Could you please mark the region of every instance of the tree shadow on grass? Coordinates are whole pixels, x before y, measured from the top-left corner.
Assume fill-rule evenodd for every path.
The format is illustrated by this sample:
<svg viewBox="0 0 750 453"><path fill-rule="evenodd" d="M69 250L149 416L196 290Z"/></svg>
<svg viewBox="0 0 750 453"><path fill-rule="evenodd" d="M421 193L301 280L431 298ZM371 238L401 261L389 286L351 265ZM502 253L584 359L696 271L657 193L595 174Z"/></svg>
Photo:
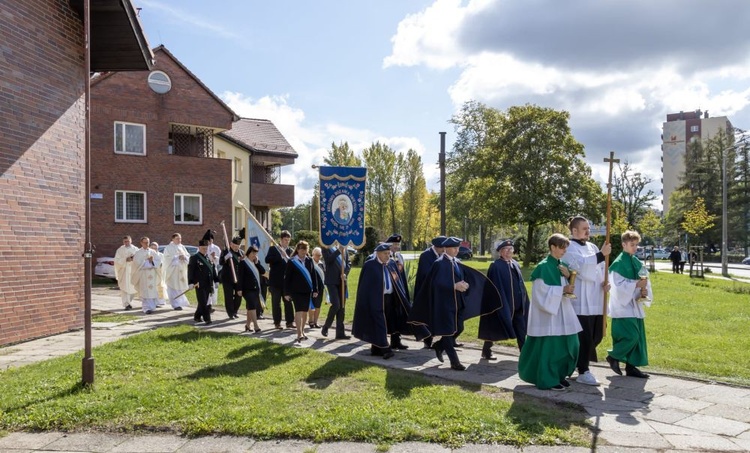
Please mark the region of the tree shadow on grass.
<svg viewBox="0 0 750 453"><path fill-rule="evenodd" d="M21 402L17 405L13 406L9 406L3 409L4 412L11 413L17 411L22 411L28 408L44 403L75 395L90 390L87 386L81 382L77 382L68 388L64 389L52 394L32 400Z"/></svg>
<svg viewBox="0 0 750 453"><path fill-rule="evenodd" d="M296 359L306 352L264 341L258 341L243 346L227 353L227 362L217 366L207 366L188 375L184 378L196 380L226 376L241 377L264 371Z"/></svg>
<svg viewBox="0 0 750 453"><path fill-rule="evenodd" d="M531 440L543 436L547 430L555 428L566 431L575 426L590 432L596 430L586 424L587 413L578 405L562 402L557 402L520 393L513 391L513 401L507 413L508 417L518 426L517 430L526 434Z"/></svg>
<svg viewBox="0 0 750 453"><path fill-rule="evenodd" d="M468 391L476 392L481 389L481 385L460 381L442 381L438 383L418 372L388 368L384 368L386 375L384 388L394 398L401 399L409 397L413 389L435 385L453 385L458 386ZM313 389L323 390L332 385L335 381L372 367L382 368L382 366L349 358L337 357L319 367L309 374L305 381Z"/></svg>

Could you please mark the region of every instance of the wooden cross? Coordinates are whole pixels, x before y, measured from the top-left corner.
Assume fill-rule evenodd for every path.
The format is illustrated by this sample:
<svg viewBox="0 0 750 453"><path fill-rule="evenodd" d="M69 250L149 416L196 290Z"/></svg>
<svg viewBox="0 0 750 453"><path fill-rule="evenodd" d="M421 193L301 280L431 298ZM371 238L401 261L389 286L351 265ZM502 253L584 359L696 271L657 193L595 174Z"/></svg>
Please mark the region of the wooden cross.
<svg viewBox="0 0 750 453"><path fill-rule="evenodd" d="M612 181L613 165L620 162L620 160L614 158L614 152L611 150L609 158L604 158L604 162L609 162L609 172L607 186L607 197L605 235L605 244L610 244L611 217L611 203ZM603 333L606 334L607 328L608 293L606 290L608 283L608 271L610 255L605 256L604 283L603 312Z"/></svg>

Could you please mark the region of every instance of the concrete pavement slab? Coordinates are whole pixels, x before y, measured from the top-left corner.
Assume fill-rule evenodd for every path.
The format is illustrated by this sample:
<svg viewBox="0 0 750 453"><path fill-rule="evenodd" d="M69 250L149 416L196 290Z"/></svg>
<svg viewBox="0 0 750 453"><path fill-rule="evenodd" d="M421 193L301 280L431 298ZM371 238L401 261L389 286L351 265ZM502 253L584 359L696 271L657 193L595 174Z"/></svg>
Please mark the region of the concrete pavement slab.
<svg viewBox="0 0 750 453"><path fill-rule="evenodd" d="M68 451L89 452L102 453L107 452L132 437L128 435L97 433L70 433L65 435L45 446L45 450L56 451Z"/></svg>
<svg viewBox="0 0 750 453"><path fill-rule="evenodd" d="M692 400L670 395L663 395L655 397L651 402L649 406L669 409L676 409L695 413L714 404L712 403Z"/></svg>
<svg viewBox="0 0 750 453"><path fill-rule="evenodd" d="M690 428L710 433L734 437L750 430L750 424L727 419L722 417L708 416L706 415L696 414L674 423L677 425Z"/></svg>
<svg viewBox="0 0 750 453"><path fill-rule="evenodd" d="M171 453L176 451L180 448L188 443L188 439L173 435L147 435L145 436L135 436L127 439L110 450L111 453Z"/></svg>
<svg viewBox="0 0 750 453"><path fill-rule="evenodd" d="M630 447L647 448L659 450L669 449L673 446L658 433L642 433L604 431L599 434L599 438L606 440L608 443L619 446Z"/></svg>
<svg viewBox="0 0 750 453"><path fill-rule="evenodd" d="M321 453L325 453L316 449L318 445L312 442L306 441L292 440L294 441L259 441L253 444L249 451L255 453L299 453L315 451Z"/></svg>
<svg viewBox="0 0 750 453"><path fill-rule="evenodd" d="M37 449L41 449L64 436L64 433L54 432L32 433L18 432L11 433L7 436L0 438L0 451L7 449L27 449L32 450Z"/></svg>
<svg viewBox="0 0 750 453"><path fill-rule="evenodd" d="M669 435L664 436L666 440L670 442L676 449L696 451L694 450L720 451L724 452L737 451L745 451L732 441L719 436L691 436Z"/></svg>
<svg viewBox="0 0 750 453"><path fill-rule="evenodd" d="M255 443L255 440L248 438L225 436L208 436L204 437L190 439L175 452L178 453L204 453L208 452L217 453L244 453L250 450Z"/></svg>

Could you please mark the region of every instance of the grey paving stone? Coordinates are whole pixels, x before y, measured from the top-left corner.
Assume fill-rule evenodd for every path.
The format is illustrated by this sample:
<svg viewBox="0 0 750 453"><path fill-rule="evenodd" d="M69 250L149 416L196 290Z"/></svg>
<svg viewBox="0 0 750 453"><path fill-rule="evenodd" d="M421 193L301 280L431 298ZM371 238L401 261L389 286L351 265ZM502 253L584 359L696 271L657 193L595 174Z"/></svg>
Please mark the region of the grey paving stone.
<svg viewBox="0 0 750 453"><path fill-rule="evenodd" d="M599 417L589 417L587 420L593 425L597 427L604 432L646 433L655 433L655 430L646 422L633 416L632 414L606 414Z"/></svg>
<svg viewBox="0 0 750 453"><path fill-rule="evenodd" d="M307 451L319 451L315 448L319 445L312 442L292 440L287 441L259 441L253 444L249 451L255 453L299 453Z"/></svg>
<svg viewBox="0 0 750 453"><path fill-rule="evenodd" d="M135 452L142 453L171 453L176 451L187 443L188 439L175 435L139 435L127 439L110 450L110 452L117 453Z"/></svg>
<svg viewBox="0 0 750 453"><path fill-rule="evenodd" d="M103 452L107 452L115 447L129 438L129 436L113 434L85 433L72 433L66 434L44 447L48 450L57 451Z"/></svg>
<svg viewBox="0 0 750 453"><path fill-rule="evenodd" d="M450 453L452 450L437 444L414 442L403 442L405 443L394 444L388 451L388 453Z"/></svg>
<svg viewBox="0 0 750 453"><path fill-rule="evenodd" d="M313 447L316 453L350 453L354 452L361 453L376 453L376 445L366 443L344 442L331 442L333 443L318 444Z"/></svg>
<svg viewBox="0 0 750 453"><path fill-rule="evenodd" d="M750 440L749 440L734 438L735 439L731 439L734 443L742 449L742 451L750 451Z"/></svg>
<svg viewBox="0 0 750 453"><path fill-rule="evenodd" d="M665 439L671 443L676 449L687 450L728 451L745 451L730 440L717 436L692 436L670 435L664 435Z"/></svg>
<svg viewBox="0 0 750 453"><path fill-rule="evenodd" d="M725 404L715 404L700 411L700 414L727 418L728 419L748 423L750 423L750 409L742 407L723 405Z"/></svg>
<svg viewBox="0 0 750 453"><path fill-rule="evenodd" d="M469 444L459 448L451 450L454 453L521 453L521 449L515 447L502 445L474 444Z"/></svg>
<svg viewBox="0 0 750 453"><path fill-rule="evenodd" d="M0 452L3 449L40 449L57 440L63 436L63 433L55 432L34 433L14 432L4 437L0 438Z"/></svg>
<svg viewBox="0 0 750 453"><path fill-rule="evenodd" d="M605 440L610 444L614 446L660 449L668 449L673 446L658 433L618 432L603 431L598 436Z"/></svg>
<svg viewBox="0 0 750 453"><path fill-rule="evenodd" d="M210 436L190 439L175 452L180 453L243 453L248 451L256 443L253 439L229 436Z"/></svg>
<svg viewBox="0 0 750 453"><path fill-rule="evenodd" d="M652 420L664 423L671 424L689 417L692 413L671 409L664 409L656 407L657 408L648 408L642 411L641 414L645 419Z"/></svg>
<svg viewBox="0 0 750 453"><path fill-rule="evenodd" d="M736 436L750 430L750 424L727 419L726 418L696 414L675 423L676 425L690 428L709 433L727 436Z"/></svg>
<svg viewBox="0 0 750 453"><path fill-rule="evenodd" d="M662 395L653 399L650 404L651 407L659 407L669 409L676 409L694 413L713 405L712 403L701 401L689 400L671 395Z"/></svg>

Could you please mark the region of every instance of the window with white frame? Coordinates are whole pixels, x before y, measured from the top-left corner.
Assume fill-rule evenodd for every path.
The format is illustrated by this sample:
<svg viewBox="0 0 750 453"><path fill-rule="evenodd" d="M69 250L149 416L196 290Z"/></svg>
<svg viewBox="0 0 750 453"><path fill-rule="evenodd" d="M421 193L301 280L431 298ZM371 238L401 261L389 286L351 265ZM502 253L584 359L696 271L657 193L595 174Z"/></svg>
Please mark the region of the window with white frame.
<svg viewBox="0 0 750 453"><path fill-rule="evenodd" d="M144 223L147 221L146 214L146 200L147 202L146 192L122 191L115 191L115 222Z"/></svg>
<svg viewBox="0 0 750 453"><path fill-rule="evenodd" d="M234 229L237 230L241 230L244 226L244 214L243 216L244 211L242 207L235 207L234 210Z"/></svg>
<svg viewBox="0 0 750 453"><path fill-rule="evenodd" d="M234 158L234 180L237 182L242 182L242 175L243 171L242 164L242 160L239 158Z"/></svg>
<svg viewBox="0 0 750 453"><path fill-rule="evenodd" d="M699 132L700 128L698 125L692 125L690 129L691 132Z"/></svg>
<svg viewBox="0 0 750 453"><path fill-rule="evenodd" d="M174 222L177 224L202 224L202 196L194 194L174 194Z"/></svg>
<svg viewBox="0 0 750 453"><path fill-rule="evenodd" d="M114 149L115 153L138 155L146 155L146 126L142 124L129 123L123 122L114 122Z"/></svg>

